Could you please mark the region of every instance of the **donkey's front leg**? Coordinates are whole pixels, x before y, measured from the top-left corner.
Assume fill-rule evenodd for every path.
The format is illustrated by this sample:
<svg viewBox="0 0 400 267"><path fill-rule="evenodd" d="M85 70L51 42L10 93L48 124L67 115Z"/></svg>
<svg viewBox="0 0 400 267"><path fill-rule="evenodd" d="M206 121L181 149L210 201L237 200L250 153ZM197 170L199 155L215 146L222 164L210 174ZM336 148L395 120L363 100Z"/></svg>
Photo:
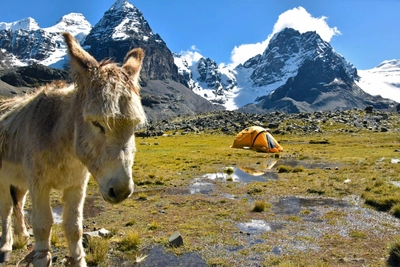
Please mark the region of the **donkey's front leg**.
<svg viewBox="0 0 400 267"><path fill-rule="evenodd" d="M75 186L64 190L63 195L64 208L63 211L63 222L62 222L66 237L70 253L69 262L68 266L81 267L86 267L85 254L84 249L82 243L82 236L83 228L82 230L83 211L84 199L86 191L86 183L82 184L84 185Z"/></svg>
<svg viewBox="0 0 400 267"><path fill-rule="evenodd" d="M12 199L10 193L9 185L5 184L0 184L0 212L2 227L2 234L0 244L0 263L9 261L10 254L12 250L13 241L12 230L11 220L12 210Z"/></svg>
<svg viewBox="0 0 400 267"><path fill-rule="evenodd" d="M51 228L53 223L53 219L50 204L50 188L44 187L39 188L33 187L30 190L32 201L33 208L32 213L32 226L35 240L34 249L32 253L31 259L34 267L47 267L51 265L50 242L50 238Z"/></svg>

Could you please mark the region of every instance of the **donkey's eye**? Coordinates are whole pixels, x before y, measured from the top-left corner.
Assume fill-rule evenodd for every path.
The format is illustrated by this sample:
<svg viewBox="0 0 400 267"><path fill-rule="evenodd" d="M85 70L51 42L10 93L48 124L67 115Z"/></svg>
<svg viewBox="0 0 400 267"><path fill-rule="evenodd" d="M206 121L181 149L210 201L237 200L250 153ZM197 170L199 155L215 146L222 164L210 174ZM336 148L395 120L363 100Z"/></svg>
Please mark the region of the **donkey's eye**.
<svg viewBox="0 0 400 267"><path fill-rule="evenodd" d="M103 133L105 133L105 129L100 123L96 121L92 121L92 125L99 129L101 133L105 134Z"/></svg>

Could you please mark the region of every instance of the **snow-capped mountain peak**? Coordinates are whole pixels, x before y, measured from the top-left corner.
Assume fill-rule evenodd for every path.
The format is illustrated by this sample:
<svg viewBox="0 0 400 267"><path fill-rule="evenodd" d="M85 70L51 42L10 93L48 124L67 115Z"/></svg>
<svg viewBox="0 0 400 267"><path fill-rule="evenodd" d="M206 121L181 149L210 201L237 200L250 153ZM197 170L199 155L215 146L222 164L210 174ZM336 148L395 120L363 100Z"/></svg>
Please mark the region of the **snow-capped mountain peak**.
<svg viewBox="0 0 400 267"><path fill-rule="evenodd" d="M82 14L76 13L71 13L64 16L53 26L41 29L34 19L30 18L11 23L0 23L0 47L8 59L8 64L22 66L37 63L57 68L63 68L66 61L66 49L64 41L61 34L63 32L69 32L75 36L81 42L89 33L92 27Z"/></svg>
<svg viewBox="0 0 400 267"><path fill-rule="evenodd" d="M0 30L9 30L13 31L20 30L36 30L40 28L39 25L33 18L29 17L14 22L8 23L4 22L0 22Z"/></svg>
<svg viewBox="0 0 400 267"><path fill-rule="evenodd" d="M262 97L271 93L277 88L286 83L289 78L296 76L300 67L307 61L312 61L329 59L323 67L327 69L336 68L343 68L350 78L357 78L357 70L340 55L335 52L329 43L325 42L316 32L310 32L302 33L290 28L286 28L272 37L268 46L262 54L257 55L234 68L219 66L213 61L207 58L203 58L192 64L184 64L180 63L184 57L175 57L175 63L193 91L211 101L222 104L228 109L236 109L248 104L256 102ZM320 82L332 82L329 80Z"/></svg>
<svg viewBox="0 0 400 267"><path fill-rule="evenodd" d="M82 14L78 13L72 13L65 15L54 25L50 27L42 29L48 32L59 33L64 32L68 32L75 36L79 41L82 41L89 33L92 27L91 25Z"/></svg>
<svg viewBox="0 0 400 267"><path fill-rule="evenodd" d="M141 36L145 40L154 36L147 22L140 11L126 0L117 0L105 13L101 20L95 25L90 35L87 40L87 43L91 43L93 39L98 39L102 40L111 38L115 40L124 40L129 39L132 35Z"/></svg>
<svg viewBox="0 0 400 267"><path fill-rule="evenodd" d="M389 98L395 100L396 102L400 102L400 59L393 59L391 60L386 60L381 63L377 66L371 69L367 70L359 70L358 73L360 77L357 83L364 91L372 95L380 95L385 98Z"/></svg>
<svg viewBox="0 0 400 267"><path fill-rule="evenodd" d="M396 59L391 59L393 60L386 60L384 61L374 68L371 70L375 70L377 72L387 71L390 72L395 72L399 73L400 71L400 60Z"/></svg>
<svg viewBox="0 0 400 267"><path fill-rule="evenodd" d="M111 7L109 10L119 10L128 11L135 8L135 7L126 0L117 0Z"/></svg>

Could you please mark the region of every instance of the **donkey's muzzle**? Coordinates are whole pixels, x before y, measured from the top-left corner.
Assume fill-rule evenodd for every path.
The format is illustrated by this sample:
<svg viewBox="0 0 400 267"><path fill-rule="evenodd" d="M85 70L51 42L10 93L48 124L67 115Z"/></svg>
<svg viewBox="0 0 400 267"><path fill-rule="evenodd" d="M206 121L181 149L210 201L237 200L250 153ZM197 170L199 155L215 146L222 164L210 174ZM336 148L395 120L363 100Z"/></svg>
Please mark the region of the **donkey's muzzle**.
<svg viewBox="0 0 400 267"><path fill-rule="evenodd" d="M112 204L116 204L121 202L130 196L133 192L134 191L133 186L133 182L128 183L119 183L117 179L113 179L109 182L107 190L103 196L106 201Z"/></svg>

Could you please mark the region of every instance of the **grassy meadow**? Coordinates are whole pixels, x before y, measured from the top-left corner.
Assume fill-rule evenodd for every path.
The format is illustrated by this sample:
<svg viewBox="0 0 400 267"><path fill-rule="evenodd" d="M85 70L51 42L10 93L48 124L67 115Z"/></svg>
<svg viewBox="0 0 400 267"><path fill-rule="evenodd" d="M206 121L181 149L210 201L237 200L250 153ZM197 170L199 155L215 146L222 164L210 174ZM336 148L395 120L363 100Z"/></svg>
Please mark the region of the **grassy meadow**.
<svg viewBox="0 0 400 267"><path fill-rule="evenodd" d="M395 263L400 257L400 174L400 119L394 115L392 124L396 126L388 132L381 132L364 129L344 129L342 125L326 125L322 133L294 133L274 136L284 149L283 153L275 154L259 153L255 151L229 148L235 136L217 132L196 134L169 133L165 136L136 139L137 149L133 171L136 192L120 205L113 206L102 200L96 182L90 180L85 208L84 220L85 232L104 227L113 233L108 239L94 239L89 242L87 261L92 266L135 266L135 262L146 261L146 250L156 245L164 247L166 252L179 256L190 252L199 254L208 266L386 266L388 259ZM275 172L279 178L246 183L238 182L228 175L237 168L258 173ZM67 253L64 237L60 227L56 226L52 233L53 256L58 256L55 267ZM255 233L249 233L239 229L237 225L251 221L262 221L276 227ZM191 193L189 189L195 181L208 182L213 188L205 193ZM168 245L168 237L177 231L183 236L184 245L176 248ZM279 204L287 200L296 201L301 204L296 212L284 212ZM18 259L27 253L22 245L11 256L10 266L14 266ZM226 174L223 179L208 180L202 175L216 173ZM297 162L296 166L277 163L270 169L270 163L279 160L286 162ZM53 206L60 205L58 195L54 193Z"/></svg>

